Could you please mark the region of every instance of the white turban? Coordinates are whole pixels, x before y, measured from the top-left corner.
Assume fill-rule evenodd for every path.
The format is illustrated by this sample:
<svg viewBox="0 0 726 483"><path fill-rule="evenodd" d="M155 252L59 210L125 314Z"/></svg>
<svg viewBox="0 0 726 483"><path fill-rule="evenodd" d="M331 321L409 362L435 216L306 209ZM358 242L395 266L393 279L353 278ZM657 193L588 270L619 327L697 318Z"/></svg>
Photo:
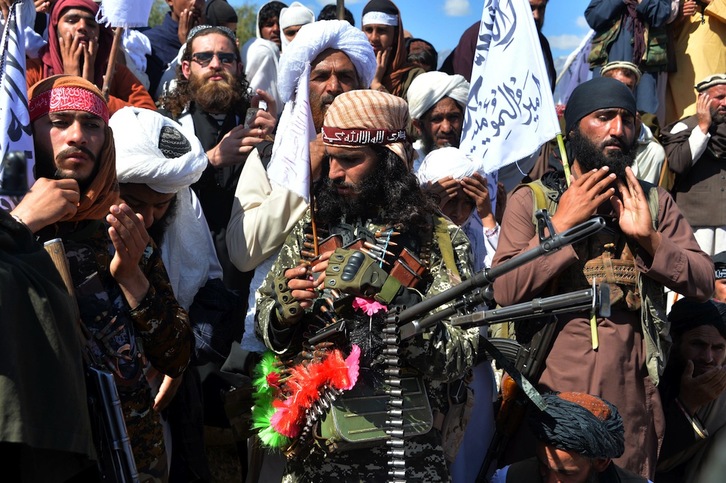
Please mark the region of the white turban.
<svg viewBox="0 0 726 483"><path fill-rule="evenodd" d="M117 175L120 183L134 183L145 184L155 191L161 193L175 193L197 181L207 165L207 159L201 144L197 138L188 139L183 135L181 126L174 121L154 111L128 106L116 112L108 123L114 131L114 137L116 148ZM163 129L164 129L164 141L171 146L178 145L178 151L172 154L166 154L159 148Z"/></svg>
<svg viewBox="0 0 726 483"><path fill-rule="evenodd" d="M305 69L319 54L328 49L335 49L343 51L351 60L364 87L369 86L374 76L376 68L376 58L373 50L365 34L360 30L350 25L347 21L335 20L325 20L305 25L298 32L294 41L288 47L280 59L278 74L278 89L282 101L286 102L290 100L299 87L308 88L308 79L303 79L302 75Z"/></svg>
<svg viewBox="0 0 726 483"><path fill-rule="evenodd" d="M208 163L206 155L198 139L186 137L178 123L154 111L128 106L117 111L108 122L113 131L116 151L117 174L119 183L145 184L156 192L168 194L177 192L176 211L164 234L160 247L161 255L176 297L181 307L188 309L199 289L206 284L208 279L221 277L221 269L216 257L208 226L189 186L200 178Z"/></svg>
<svg viewBox="0 0 726 483"><path fill-rule="evenodd" d="M433 151L426 156L416 174L421 184L434 183L441 179L449 176L459 180L465 177L471 177L476 171L485 176L484 171L478 168L471 158L458 148L450 147L445 147ZM474 267L477 272L484 267L487 250L482 221L474 207L466 222L461 227L471 242L472 252L474 256ZM493 256L493 250L489 257Z"/></svg>
<svg viewBox="0 0 726 483"><path fill-rule="evenodd" d="M288 7L286 7L281 10L279 18L280 37L283 50L287 50L290 43L283 31L287 28L293 26L309 24L315 22L315 17L313 12L302 4L298 2L294 2Z"/></svg>
<svg viewBox="0 0 726 483"><path fill-rule="evenodd" d="M470 85L463 76L458 74L452 75L436 71L430 71L422 74L416 77L412 82L407 92L407 97L411 119L419 119L440 100L445 97L450 97L463 107L467 104Z"/></svg>
<svg viewBox="0 0 726 483"><path fill-rule="evenodd" d="M445 147L431 151L425 158L416 174L421 184L428 183L433 183L445 177L450 176L455 179L461 179L465 177L471 177L475 172L479 172L483 176L485 176L484 171L478 168L471 158L458 148L452 147Z"/></svg>

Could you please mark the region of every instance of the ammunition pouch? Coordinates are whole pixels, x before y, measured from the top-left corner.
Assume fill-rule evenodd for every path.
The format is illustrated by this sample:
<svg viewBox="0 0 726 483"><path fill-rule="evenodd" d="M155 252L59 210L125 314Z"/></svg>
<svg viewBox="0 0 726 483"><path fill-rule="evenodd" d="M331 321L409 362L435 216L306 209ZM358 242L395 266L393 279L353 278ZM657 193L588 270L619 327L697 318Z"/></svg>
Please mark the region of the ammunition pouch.
<svg viewBox="0 0 726 483"><path fill-rule="evenodd" d="M315 437L330 453L368 448L384 444L389 437L386 432L386 420L393 418L388 413L390 396L382 389L377 390L360 380L353 389L345 392L335 400L331 408L315 429ZM404 419L404 435L406 439L428 433L433 428L433 415L425 386L421 377L401 377L401 385L404 401L400 418Z"/></svg>

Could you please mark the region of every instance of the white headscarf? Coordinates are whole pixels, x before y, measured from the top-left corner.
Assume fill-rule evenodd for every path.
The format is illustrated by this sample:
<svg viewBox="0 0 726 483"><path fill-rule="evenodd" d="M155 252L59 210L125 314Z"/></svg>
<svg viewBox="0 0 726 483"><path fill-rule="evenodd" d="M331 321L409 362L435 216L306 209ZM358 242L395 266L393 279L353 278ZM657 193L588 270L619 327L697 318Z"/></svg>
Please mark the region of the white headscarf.
<svg viewBox="0 0 726 483"><path fill-rule="evenodd" d="M284 34L284 29L293 26L309 24L315 22L315 16L312 11L299 2L295 1L288 7L283 8L280 13L279 20L280 36L283 50L287 49L290 42Z"/></svg>
<svg viewBox="0 0 726 483"><path fill-rule="evenodd" d="M350 25L347 21L335 20L317 21L303 26L296 35L295 42L290 45L280 60L278 75L278 87L281 99L284 103L291 100L295 92L302 86L307 90L309 79L302 78L305 67L310 65L315 58L326 49L337 49L343 51L350 58L364 86L370 85L376 71L376 59L372 48L365 34L360 30Z"/></svg>
<svg viewBox="0 0 726 483"><path fill-rule="evenodd" d="M476 171L485 177L485 173L477 167L471 158L458 148L450 147L444 147L433 151L426 156L416 174L421 184L434 183L443 178L450 176L455 179L459 180L465 177L471 177ZM487 250L484 238L484 230L482 221L474 207L466 222L461 227L471 242L472 252L474 256L474 267L477 272L484 267L484 260Z"/></svg>
<svg viewBox="0 0 726 483"><path fill-rule="evenodd" d="M217 275L219 263L213 250L213 245L207 224L203 217L199 218L190 186L200 178L208 163L206 155L197 137L184 137L182 128L178 123L154 111L128 106L117 111L108 122L113 131L116 150L117 176L120 183L132 183L143 184L160 193L177 193L176 211L170 224L164 234L160 248L163 261L176 297L181 306L188 309L199 289L210 279ZM166 144L175 144L180 152L187 151L179 157L167 157L159 146L161 133L165 127ZM213 252L208 252L210 246Z"/></svg>
<svg viewBox="0 0 726 483"><path fill-rule="evenodd" d="M436 71L430 71L422 74L416 77L412 82L407 92L407 97L411 119L419 119L440 100L445 97L450 97L463 107L467 104L470 85L463 76L458 74L452 75Z"/></svg>
<svg viewBox="0 0 726 483"><path fill-rule="evenodd" d="M274 141L272 158L268 170L268 179L276 184L296 193L307 200L309 191L309 142L315 139L316 134L308 99L311 64L319 54L328 49L338 49L345 53L352 62L363 85L368 86L372 80L376 70L376 59L373 50L364 33L352 26L347 21L333 20L315 22L303 26L280 59L278 74L278 91L282 100L285 104L277 129L278 134Z"/></svg>

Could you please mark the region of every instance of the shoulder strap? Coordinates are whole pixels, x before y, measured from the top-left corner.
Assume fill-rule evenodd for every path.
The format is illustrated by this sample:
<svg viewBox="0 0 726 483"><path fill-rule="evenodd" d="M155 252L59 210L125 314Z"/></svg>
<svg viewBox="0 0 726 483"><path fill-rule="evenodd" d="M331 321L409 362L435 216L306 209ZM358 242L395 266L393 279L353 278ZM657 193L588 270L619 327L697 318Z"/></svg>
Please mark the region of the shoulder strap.
<svg viewBox="0 0 726 483"><path fill-rule="evenodd" d="M435 234L444 263L451 273L460 278L460 274L455 261L453 245L448 230L448 225L444 219L438 216L434 218L434 228Z"/></svg>

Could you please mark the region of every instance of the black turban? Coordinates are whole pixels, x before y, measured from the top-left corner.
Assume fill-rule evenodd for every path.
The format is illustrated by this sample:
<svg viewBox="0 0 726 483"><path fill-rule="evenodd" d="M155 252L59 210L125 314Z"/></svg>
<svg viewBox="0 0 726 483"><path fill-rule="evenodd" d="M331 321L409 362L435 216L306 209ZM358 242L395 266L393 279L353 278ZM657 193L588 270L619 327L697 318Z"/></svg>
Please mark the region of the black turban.
<svg viewBox="0 0 726 483"><path fill-rule="evenodd" d="M567 103L564 116L566 125L566 135L572 131L582 118L599 109L614 108L622 108L636 116L636 101L631 91L622 82L606 77L599 77L581 84L574 89Z"/></svg>
<svg viewBox="0 0 726 483"><path fill-rule="evenodd" d="M529 425L535 437L540 441L561 450L573 452L588 458L616 458L624 453L624 428L622 419L616 407L610 403L592 395L568 392L569 393L552 393L542 394L547 406L544 411L534 410L529 417Z"/></svg>
<svg viewBox="0 0 726 483"><path fill-rule="evenodd" d="M680 336L687 331L703 325L713 325L718 331L722 337L726 338L726 304L711 300L702 303L689 298L681 298L673 305L668 317L671 324L671 333L676 336Z"/></svg>

